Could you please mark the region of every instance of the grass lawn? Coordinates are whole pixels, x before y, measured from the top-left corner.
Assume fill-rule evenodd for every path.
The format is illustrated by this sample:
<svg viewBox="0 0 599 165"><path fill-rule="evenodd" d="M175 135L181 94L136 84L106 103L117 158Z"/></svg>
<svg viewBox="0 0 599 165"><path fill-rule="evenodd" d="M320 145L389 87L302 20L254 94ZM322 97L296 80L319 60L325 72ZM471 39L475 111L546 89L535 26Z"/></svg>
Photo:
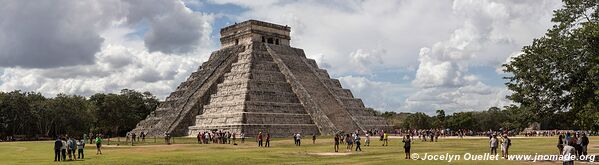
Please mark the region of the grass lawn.
<svg viewBox="0 0 599 165"><path fill-rule="evenodd" d="M0 164L58 164L62 163L71 164L237 164L362 164L447 164L447 161L416 160L405 160L401 139L390 139L389 146L383 147L378 139L372 139L371 146L363 146L363 152L345 152L345 145L340 146L340 153L350 153L346 155L326 155L334 152L331 137L319 137L315 145L307 136L302 141L302 147L296 147L291 138L281 139L273 139L270 148L257 148L255 142L248 140L244 143L236 146L229 144L195 144L195 139L176 137L174 145L164 145L159 138L155 144L153 139L146 139L147 143L130 146L123 143L118 146L114 145L116 139L111 140L111 145L106 145L108 140L104 140L103 155L95 155L95 145L86 145L86 156L85 160L63 162L57 163L53 161L53 141L15 142L0 142ZM417 153L422 157L425 153L432 154L457 154L462 156L466 153L481 155L488 152L488 139L483 138L469 139L440 138L438 143L416 141L412 146L412 153ZM540 137L536 138L513 138L509 154L557 154L556 137L545 138ZM460 160L451 162L451 164L557 164L562 162L548 161L537 162L527 161L490 160L484 161L467 161L463 156ZM599 153L599 137L590 137L589 153Z"/></svg>

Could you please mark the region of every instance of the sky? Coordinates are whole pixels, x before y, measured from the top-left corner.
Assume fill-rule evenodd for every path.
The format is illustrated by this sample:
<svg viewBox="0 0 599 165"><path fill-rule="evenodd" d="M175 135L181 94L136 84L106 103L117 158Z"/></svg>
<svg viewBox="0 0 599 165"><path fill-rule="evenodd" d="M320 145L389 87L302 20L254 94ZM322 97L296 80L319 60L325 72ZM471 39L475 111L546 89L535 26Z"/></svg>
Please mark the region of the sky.
<svg viewBox="0 0 599 165"><path fill-rule="evenodd" d="M501 65L520 54L522 47L531 44L533 39L541 37L551 25L552 11L561 7L562 3L557 0L389 0L301 0L263 0L259 1L227 0L88 0L81 1L65 0L42 0L38 1L0 0L0 91L11 91L16 90L40 92L47 97L53 97L60 93L89 96L95 93L119 92L123 88L152 92L162 101L209 57L210 53L219 49L220 28L250 19L266 21L291 27L291 46L305 50L307 58L315 59L321 68L327 69L332 78L340 79L343 87L349 89L369 107L382 111L434 113L438 109L444 109L448 114L463 111L482 111L494 106L501 107L512 103L504 97L510 93L505 87Z"/></svg>

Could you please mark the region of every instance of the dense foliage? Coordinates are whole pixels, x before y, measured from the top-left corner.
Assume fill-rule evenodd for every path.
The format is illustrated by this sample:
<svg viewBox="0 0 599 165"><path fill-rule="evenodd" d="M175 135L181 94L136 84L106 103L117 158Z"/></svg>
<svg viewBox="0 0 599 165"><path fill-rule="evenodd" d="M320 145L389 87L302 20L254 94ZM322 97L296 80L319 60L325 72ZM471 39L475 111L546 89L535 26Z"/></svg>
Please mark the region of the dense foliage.
<svg viewBox="0 0 599 165"><path fill-rule="evenodd" d="M543 37L534 40L531 45L523 47L523 53L513 59L510 63L505 65L505 71L512 75L505 78L510 81L505 85L513 92L508 98L519 104L509 108L517 109L530 112L532 121L538 121L554 127L565 127L595 130L599 130L599 3L595 0L564 0L564 8L555 11L552 21L556 23Z"/></svg>
<svg viewBox="0 0 599 165"><path fill-rule="evenodd" d="M527 127L527 121L522 119L523 114L510 109L502 110L496 107L492 107L485 111L476 112L459 112L448 115L446 115L444 110L437 110L436 115L432 116L427 115L421 112L413 113L404 113L386 112L381 115L396 129L427 129L448 128L452 130L465 129L479 131L506 129L511 130L521 130Z"/></svg>
<svg viewBox="0 0 599 165"><path fill-rule="evenodd" d="M5 93L0 91L0 137L19 135L29 137L52 137L65 134L82 134L90 131L118 135L123 135L129 130L133 129L138 122L143 119L158 106L158 101L151 93L147 92L141 93L133 90L123 89L120 94L109 94L99 93L87 98L81 96L60 94L53 98L46 98L39 93L15 91Z"/></svg>

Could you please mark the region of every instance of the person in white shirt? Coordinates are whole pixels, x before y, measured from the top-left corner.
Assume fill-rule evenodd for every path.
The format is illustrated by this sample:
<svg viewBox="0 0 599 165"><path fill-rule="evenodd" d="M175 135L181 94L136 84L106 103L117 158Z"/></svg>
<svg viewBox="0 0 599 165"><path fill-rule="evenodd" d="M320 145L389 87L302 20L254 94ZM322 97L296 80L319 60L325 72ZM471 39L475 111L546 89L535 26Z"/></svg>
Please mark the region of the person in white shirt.
<svg viewBox="0 0 599 165"><path fill-rule="evenodd" d="M301 146L301 137L300 133L297 133L296 138L297 142L297 146Z"/></svg>
<svg viewBox="0 0 599 165"><path fill-rule="evenodd" d="M497 151L498 143L497 135L493 134L492 138L489 140L491 153L489 154L496 155L497 155Z"/></svg>
<svg viewBox="0 0 599 165"><path fill-rule="evenodd" d="M574 165L574 159L572 159L573 155L575 158L576 154L576 149L572 146L575 144L571 141L569 141L568 140L567 145L564 146L562 156L563 154L563 165Z"/></svg>

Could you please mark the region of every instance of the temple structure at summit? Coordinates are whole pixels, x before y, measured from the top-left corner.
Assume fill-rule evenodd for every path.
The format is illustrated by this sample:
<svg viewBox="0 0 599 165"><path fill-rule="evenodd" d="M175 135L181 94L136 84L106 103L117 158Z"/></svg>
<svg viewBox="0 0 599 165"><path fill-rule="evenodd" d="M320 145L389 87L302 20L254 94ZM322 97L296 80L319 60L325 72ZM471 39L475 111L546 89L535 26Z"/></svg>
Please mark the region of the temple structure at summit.
<svg viewBox="0 0 599 165"><path fill-rule="evenodd" d="M216 130L244 133L248 136L253 136L260 132L268 132L273 136L289 136L293 133L328 135L343 131L348 132L359 130L389 129L383 118L375 115L375 111L365 107L361 99L355 98L350 90L342 88L339 80L331 78L326 70L318 68L316 61L305 57L304 50L290 46L290 27L254 20L250 20L223 28L220 32L221 49L212 53L209 59L205 62L172 92L160 106L144 120L140 122L132 132L138 134L143 131L151 136L160 136L167 132L179 136L194 136L203 131Z"/></svg>

